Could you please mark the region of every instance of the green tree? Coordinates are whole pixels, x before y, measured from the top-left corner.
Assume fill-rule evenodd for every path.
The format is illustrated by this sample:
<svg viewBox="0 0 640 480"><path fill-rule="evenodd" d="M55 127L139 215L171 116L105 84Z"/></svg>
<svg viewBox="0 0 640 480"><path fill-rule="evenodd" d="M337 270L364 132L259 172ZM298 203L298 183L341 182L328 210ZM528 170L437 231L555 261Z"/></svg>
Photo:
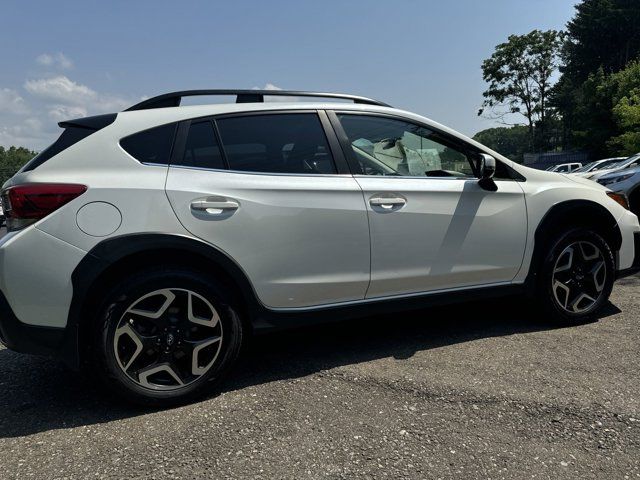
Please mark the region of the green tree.
<svg viewBox="0 0 640 480"><path fill-rule="evenodd" d="M595 90L604 85L604 78L625 68L628 63L640 55L640 0L584 0L576 6L576 15L567 25L566 36L562 51L561 77L553 90L551 102L561 116L563 129L563 144L565 148L577 147L586 150L594 156L607 155L610 150L609 140L619 126L611 115L612 107L612 98L606 98L605 92Z"/></svg>
<svg viewBox="0 0 640 480"><path fill-rule="evenodd" d="M538 138L543 142L549 108L548 101L551 88L551 79L558 67L560 50L563 40L563 34L554 30L545 31L536 30L524 35L510 35L507 42L497 45L493 54L482 63L483 79L490 85L483 94L485 100L478 114L483 115L487 106L492 110L488 117L503 121L508 115L517 114L524 116L528 130L530 148L545 147L536 143L536 129L540 130Z"/></svg>
<svg viewBox="0 0 640 480"><path fill-rule="evenodd" d="M614 73L624 69L627 64L640 55L640 2L636 0L584 0L575 6L576 13L573 19L567 23L566 38L562 53L564 65L562 69L563 75L569 77L573 83L581 83L600 68L607 74Z"/></svg>
<svg viewBox="0 0 640 480"><path fill-rule="evenodd" d="M0 145L0 186L16 173L23 165L36 155L36 152L30 150L23 147L15 147L13 146L6 149Z"/></svg>
<svg viewBox="0 0 640 480"><path fill-rule="evenodd" d="M624 70L611 76L609 81L612 85L610 89L614 90L612 116L618 128L618 134L606 143L609 149L617 154L629 155L640 152L640 62L633 62Z"/></svg>
<svg viewBox="0 0 640 480"><path fill-rule="evenodd" d="M514 126L512 127L499 127L486 129L479 132L474 135L473 139L511 159L519 163L523 161L523 154L528 151L529 143L529 134L527 126Z"/></svg>

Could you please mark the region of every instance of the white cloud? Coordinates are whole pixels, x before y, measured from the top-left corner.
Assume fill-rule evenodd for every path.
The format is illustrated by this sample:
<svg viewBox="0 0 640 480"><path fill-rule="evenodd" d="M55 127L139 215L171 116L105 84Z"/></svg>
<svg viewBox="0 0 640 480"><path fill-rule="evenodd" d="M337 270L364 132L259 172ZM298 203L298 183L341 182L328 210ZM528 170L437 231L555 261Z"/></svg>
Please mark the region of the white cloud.
<svg viewBox="0 0 640 480"><path fill-rule="evenodd" d="M38 79L27 80L24 85L25 90L31 94L45 100L49 100L54 101L56 106L67 106L72 105L84 108L86 112L102 113L121 110L134 102L119 96L104 94L99 94L88 86L78 83L63 75Z"/></svg>
<svg viewBox="0 0 640 480"><path fill-rule="evenodd" d="M88 115L88 112L86 108L79 106L57 105L52 105L48 112L49 117L56 123L62 121L71 119L84 117Z"/></svg>
<svg viewBox="0 0 640 480"><path fill-rule="evenodd" d="M53 76L26 80L23 86L24 92L0 87L0 145L7 147L12 145L23 146L37 150L41 150L51 143L60 133L57 122L92 115L119 111L136 102L137 98L128 98L116 95L100 93L86 85L77 82L64 75Z"/></svg>
<svg viewBox="0 0 640 480"><path fill-rule="evenodd" d="M6 88L0 88L0 112L20 115L29 113L29 109L24 100L17 91Z"/></svg>
<svg viewBox="0 0 640 480"><path fill-rule="evenodd" d="M264 90L281 90L283 89L271 83L266 83L264 87Z"/></svg>
<svg viewBox="0 0 640 480"><path fill-rule="evenodd" d="M95 101L97 95L95 91L84 85L75 82L63 75L52 77L25 81L24 88L31 94L47 99L77 104Z"/></svg>
<svg viewBox="0 0 640 480"><path fill-rule="evenodd" d="M49 67L55 67L63 69L69 69L73 67L73 62L66 56L61 52L57 52L59 53L53 54L43 53L36 58L36 62L41 65Z"/></svg>
<svg viewBox="0 0 640 480"><path fill-rule="evenodd" d="M37 150L41 150L52 141L55 136L54 132L49 132L43 131L43 127L42 123L38 118L30 117L14 122L10 126L0 125L0 145L7 147L12 146L23 146Z"/></svg>

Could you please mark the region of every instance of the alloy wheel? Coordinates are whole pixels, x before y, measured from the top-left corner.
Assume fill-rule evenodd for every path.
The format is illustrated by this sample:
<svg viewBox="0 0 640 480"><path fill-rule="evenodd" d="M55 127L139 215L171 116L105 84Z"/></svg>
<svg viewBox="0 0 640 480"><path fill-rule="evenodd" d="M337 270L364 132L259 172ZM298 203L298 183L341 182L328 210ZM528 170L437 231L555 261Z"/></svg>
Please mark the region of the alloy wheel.
<svg viewBox="0 0 640 480"><path fill-rule="evenodd" d="M173 390L182 388L196 381L212 368L220 352L223 339L222 325L219 314L209 301L193 291L177 288L166 288L149 293L134 301L120 318L114 334L113 344L116 360L121 370L133 381L142 387L154 390Z"/></svg>
<svg viewBox="0 0 640 480"><path fill-rule="evenodd" d="M555 263L552 278L552 291L557 304L566 311L573 314L582 314L592 310L602 295L607 279L607 270L604 256L600 248L588 241L577 241L566 247L560 254Z"/></svg>

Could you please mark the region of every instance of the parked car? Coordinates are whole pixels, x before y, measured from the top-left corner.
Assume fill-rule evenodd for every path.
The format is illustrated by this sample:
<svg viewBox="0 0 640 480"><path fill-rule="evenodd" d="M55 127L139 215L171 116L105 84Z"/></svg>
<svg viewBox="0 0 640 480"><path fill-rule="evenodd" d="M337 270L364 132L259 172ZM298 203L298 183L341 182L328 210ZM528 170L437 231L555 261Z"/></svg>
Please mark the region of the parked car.
<svg viewBox="0 0 640 480"><path fill-rule="evenodd" d="M612 165L607 168L588 173L583 177L596 181L601 177L613 172L620 171L629 168L633 168L640 165L640 152Z"/></svg>
<svg viewBox="0 0 640 480"><path fill-rule="evenodd" d="M135 402L163 405L186 401L221 381L250 335L283 327L452 302L517 294L530 298L548 320L571 325L593 318L606 303L616 279L640 270L640 226L621 195L590 181L527 168L432 120L362 97L322 93L244 90L203 90L172 93L150 98L122 112L61 122L63 133L55 143L32 160L2 187L9 233L0 240L0 338L10 349L57 356L74 368L84 366L112 390ZM183 96L236 94L236 104L179 106ZM309 97L316 101L263 103L265 95ZM481 314L488 315L502 304L494 299Z"/></svg>
<svg viewBox="0 0 640 480"><path fill-rule="evenodd" d="M624 194L628 197L631 211L640 217L640 167L633 168L628 168L618 171L606 174L597 179L598 183L616 192Z"/></svg>
<svg viewBox="0 0 640 480"><path fill-rule="evenodd" d="M551 172L566 173L570 173L582 167L582 163L575 162L573 163L566 163L553 166L546 169L546 170Z"/></svg>
<svg viewBox="0 0 640 480"><path fill-rule="evenodd" d="M573 171L572 174L584 176L584 174L613 167L616 164L627 158L628 157L613 157L615 158L610 158L598 160L587 164Z"/></svg>

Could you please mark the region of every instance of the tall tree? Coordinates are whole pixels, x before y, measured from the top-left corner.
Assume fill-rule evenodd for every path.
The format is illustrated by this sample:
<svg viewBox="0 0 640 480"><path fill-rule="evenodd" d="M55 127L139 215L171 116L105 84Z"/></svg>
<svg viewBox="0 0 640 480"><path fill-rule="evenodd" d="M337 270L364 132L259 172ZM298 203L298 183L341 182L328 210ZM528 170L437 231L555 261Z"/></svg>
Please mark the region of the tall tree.
<svg viewBox="0 0 640 480"><path fill-rule="evenodd" d="M575 6L576 13L573 19L567 23L566 40L563 50L564 75L569 76L574 83L580 83L586 80L590 74L594 73L601 67L605 74L614 73L623 69L632 60L638 57L640 53L640 2L636 0L584 0Z"/></svg>
<svg viewBox="0 0 640 480"><path fill-rule="evenodd" d="M485 100L478 114L483 115L487 106L492 110L487 116L508 123L506 119L513 114L521 114L525 119L529 134L530 149L538 146L536 140L536 126L540 131L537 137L543 142L549 107L548 103L552 77L558 67L560 50L563 39L563 33L553 30L545 31L535 30L525 35L510 35L507 42L497 45L491 57L485 60L482 65L483 79L490 85L483 94Z"/></svg>
<svg viewBox="0 0 640 480"><path fill-rule="evenodd" d="M640 0L584 0L576 6L576 15L567 25L566 40L562 50L562 58L564 65L560 67L561 76L552 93L551 103L561 115L563 126L563 144L566 149L576 147L586 150L594 156L608 155L607 142L616 129L616 123L611 114L611 98L605 98L602 93L594 91L597 85L602 85L606 77L623 69L631 61L640 55ZM599 100L593 99L596 92Z"/></svg>
<svg viewBox="0 0 640 480"><path fill-rule="evenodd" d="M640 62L631 62L625 69L611 76L608 83L613 91L613 102L612 115L618 128L617 135L607 142L607 146L613 153L629 155L640 152Z"/></svg>

